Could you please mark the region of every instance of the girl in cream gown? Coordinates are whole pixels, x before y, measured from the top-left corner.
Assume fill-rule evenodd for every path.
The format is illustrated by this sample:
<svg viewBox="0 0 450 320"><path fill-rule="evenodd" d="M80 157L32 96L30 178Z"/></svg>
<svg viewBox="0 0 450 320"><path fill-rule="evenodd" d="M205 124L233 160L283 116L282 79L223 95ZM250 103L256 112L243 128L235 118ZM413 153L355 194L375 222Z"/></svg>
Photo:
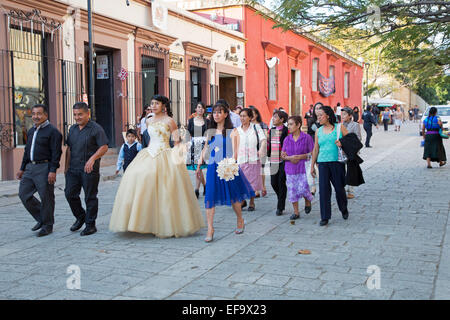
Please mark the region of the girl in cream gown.
<svg viewBox="0 0 450 320"><path fill-rule="evenodd" d="M120 183L115 200L109 227L112 232L124 232L129 231L141 233L149 233L161 238L189 236L204 226L203 218L184 160L181 155L181 145L177 145L172 149L169 144L171 132L176 126L172 118L163 116L165 112L170 115L168 98L158 95L152 98L152 110L155 114L151 121L147 121L150 138L149 147L142 149L128 167Z"/></svg>

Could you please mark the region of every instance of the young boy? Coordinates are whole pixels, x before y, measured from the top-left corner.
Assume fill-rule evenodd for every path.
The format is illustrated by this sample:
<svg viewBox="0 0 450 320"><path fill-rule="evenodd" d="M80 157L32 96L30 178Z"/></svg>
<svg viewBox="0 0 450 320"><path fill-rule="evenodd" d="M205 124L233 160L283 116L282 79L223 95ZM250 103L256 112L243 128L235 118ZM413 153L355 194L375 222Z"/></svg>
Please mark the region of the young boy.
<svg viewBox="0 0 450 320"><path fill-rule="evenodd" d="M125 171L128 166L133 160L141 149L142 149L142 145L136 141L137 135L136 131L133 129L128 129L126 135L126 143L123 144L120 150L117 163L116 176L121 169L123 164L123 171Z"/></svg>
<svg viewBox="0 0 450 320"><path fill-rule="evenodd" d="M288 128L283 124L288 121L288 116L284 111L276 110L273 115L273 125L268 133L269 137L267 143L267 156L269 157L270 161L271 185L277 195L277 206L276 215L278 216L282 215L285 208L285 203L287 194L286 177L284 167L284 160L281 159L281 152L284 140L288 135Z"/></svg>

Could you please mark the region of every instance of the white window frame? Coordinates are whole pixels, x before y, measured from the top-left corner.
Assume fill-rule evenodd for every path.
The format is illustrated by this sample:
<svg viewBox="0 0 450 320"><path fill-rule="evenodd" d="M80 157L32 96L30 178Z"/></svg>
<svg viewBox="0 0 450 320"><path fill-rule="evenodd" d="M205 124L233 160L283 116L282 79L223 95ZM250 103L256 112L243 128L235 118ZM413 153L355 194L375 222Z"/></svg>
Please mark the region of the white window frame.
<svg viewBox="0 0 450 320"><path fill-rule="evenodd" d="M319 58L314 58L312 61L312 91L318 91L318 82L319 64Z"/></svg>

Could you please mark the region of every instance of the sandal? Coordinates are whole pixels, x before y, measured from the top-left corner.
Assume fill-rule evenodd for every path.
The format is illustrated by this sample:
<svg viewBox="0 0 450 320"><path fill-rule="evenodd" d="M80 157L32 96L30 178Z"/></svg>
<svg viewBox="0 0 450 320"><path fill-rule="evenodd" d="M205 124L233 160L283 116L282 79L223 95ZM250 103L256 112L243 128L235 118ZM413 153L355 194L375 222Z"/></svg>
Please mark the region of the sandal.
<svg viewBox="0 0 450 320"><path fill-rule="evenodd" d="M249 206L248 211L255 211L255 207L253 206Z"/></svg>
<svg viewBox="0 0 450 320"><path fill-rule="evenodd" d="M267 194L267 190L263 190L262 193L262 197L265 197Z"/></svg>
<svg viewBox="0 0 450 320"><path fill-rule="evenodd" d="M433 168L432 167L431 165L426 167L429 169Z"/></svg>
<svg viewBox="0 0 450 320"><path fill-rule="evenodd" d="M445 165L446 163L446 161L444 161L439 164L440 167Z"/></svg>

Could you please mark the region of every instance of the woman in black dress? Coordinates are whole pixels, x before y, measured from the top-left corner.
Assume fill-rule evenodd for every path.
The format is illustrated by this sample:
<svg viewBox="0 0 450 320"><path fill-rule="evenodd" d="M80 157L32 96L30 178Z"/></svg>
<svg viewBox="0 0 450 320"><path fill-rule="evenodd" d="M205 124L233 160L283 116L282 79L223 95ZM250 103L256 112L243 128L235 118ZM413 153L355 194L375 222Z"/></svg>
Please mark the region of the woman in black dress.
<svg viewBox="0 0 450 320"><path fill-rule="evenodd" d="M188 143L187 162L187 169L190 170L196 171L200 157L206 141L205 133L209 125L209 120L205 118L206 108L205 104L202 101L197 104L195 116L189 120L187 129L190 135L190 142ZM200 184L204 185L203 186L203 196L205 193L205 187L206 183L202 170L200 170L198 175L196 175L196 182L195 193L198 199L199 195ZM207 167L205 163L205 165L201 165L201 169L205 169Z"/></svg>

